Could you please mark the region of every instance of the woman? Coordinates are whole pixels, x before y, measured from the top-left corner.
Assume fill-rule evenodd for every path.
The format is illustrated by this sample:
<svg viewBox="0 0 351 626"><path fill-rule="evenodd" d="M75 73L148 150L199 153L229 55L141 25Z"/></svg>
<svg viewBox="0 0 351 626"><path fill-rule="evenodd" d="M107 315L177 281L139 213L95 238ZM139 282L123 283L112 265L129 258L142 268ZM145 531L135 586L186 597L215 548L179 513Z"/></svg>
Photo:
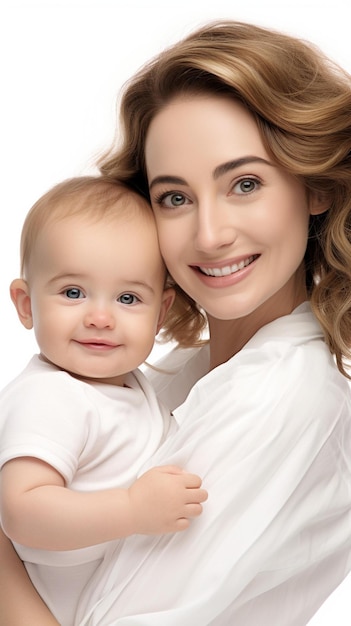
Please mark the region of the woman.
<svg viewBox="0 0 351 626"><path fill-rule="evenodd" d="M152 463L175 462L201 475L210 495L203 514L186 533L156 539L141 537L127 540L103 562L97 580L82 599L77 624L217 626L271 624L303 626L349 571L351 559L351 406L345 359L350 357L351 333L351 248L349 231L351 202L351 79L328 63L317 50L293 38L245 24L225 23L207 26L165 52L129 82L122 103L123 145L102 164L102 173L123 180L150 198L155 215L162 252L175 283L189 295L189 313L195 321L205 310L210 333L210 345L194 351L177 351L163 364L172 374L157 375L157 387L169 404L176 406L189 397L175 412L180 427L152 459Z"/></svg>

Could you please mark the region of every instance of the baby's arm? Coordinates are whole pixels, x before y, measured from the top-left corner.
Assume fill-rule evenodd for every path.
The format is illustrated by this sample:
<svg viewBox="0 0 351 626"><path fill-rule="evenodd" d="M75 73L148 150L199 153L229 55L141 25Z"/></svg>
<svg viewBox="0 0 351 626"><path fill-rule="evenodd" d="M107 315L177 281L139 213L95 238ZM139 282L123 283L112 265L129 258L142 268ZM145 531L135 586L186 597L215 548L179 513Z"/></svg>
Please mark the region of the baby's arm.
<svg viewBox="0 0 351 626"><path fill-rule="evenodd" d="M79 492L66 488L62 477L53 467L35 458L23 457L6 462L1 471L1 499L2 523L5 533L14 541L30 547L51 550L67 550L81 548L134 534L161 534L183 530L189 526L190 519L199 516L202 510L201 502L207 500L207 492L201 488L201 480L198 476L184 472L176 466L166 466L151 469L143 475L128 489L113 489L90 492Z"/></svg>
<svg viewBox="0 0 351 626"><path fill-rule="evenodd" d="M44 603L34 588L23 565L8 539L4 535L0 527L0 602L1 612L0 623L5 626L58 626L58 623Z"/></svg>

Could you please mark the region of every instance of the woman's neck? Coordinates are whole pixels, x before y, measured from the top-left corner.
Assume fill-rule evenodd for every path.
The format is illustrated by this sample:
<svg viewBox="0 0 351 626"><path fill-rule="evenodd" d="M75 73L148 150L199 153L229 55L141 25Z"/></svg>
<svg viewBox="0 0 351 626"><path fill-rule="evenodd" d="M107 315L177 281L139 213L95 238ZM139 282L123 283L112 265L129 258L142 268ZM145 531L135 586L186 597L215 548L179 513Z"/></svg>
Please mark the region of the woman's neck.
<svg viewBox="0 0 351 626"><path fill-rule="evenodd" d="M248 318L243 318L236 320L222 320L214 319L209 317L210 341L210 370L227 361L240 351L257 331L258 327L250 325Z"/></svg>
<svg viewBox="0 0 351 626"><path fill-rule="evenodd" d="M208 316L210 335L210 370L227 361L240 351L249 340L255 335L258 330L276 319L289 314L298 306L307 300L307 295L304 289L299 294L290 299L284 300L273 298L245 317L229 320L221 320Z"/></svg>

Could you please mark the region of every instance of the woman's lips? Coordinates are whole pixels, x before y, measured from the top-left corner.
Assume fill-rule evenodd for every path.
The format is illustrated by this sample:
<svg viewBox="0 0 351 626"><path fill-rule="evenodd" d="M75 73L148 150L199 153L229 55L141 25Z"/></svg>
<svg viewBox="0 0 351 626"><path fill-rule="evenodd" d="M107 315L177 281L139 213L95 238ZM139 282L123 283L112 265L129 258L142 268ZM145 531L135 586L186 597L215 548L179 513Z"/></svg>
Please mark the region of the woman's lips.
<svg viewBox="0 0 351 626"><path fill-rule="evenodd" d="M219 264L193 265L191 267L197 274L203 284L210 287L217 288L221 288L233 286L248 276L255 266L255 263L260 256L260 254L255 254L239 259L225 261Z"/></svg>
<svg viewBox="0 0 351 626"><path fill-rule="evenodd" d="M237 262L233 263L229 262L222 266L210 267L200 265L198 268L201 272L209 276L217 277L226 276L236 273L251 264L259 255L251 255Z"/></svg>

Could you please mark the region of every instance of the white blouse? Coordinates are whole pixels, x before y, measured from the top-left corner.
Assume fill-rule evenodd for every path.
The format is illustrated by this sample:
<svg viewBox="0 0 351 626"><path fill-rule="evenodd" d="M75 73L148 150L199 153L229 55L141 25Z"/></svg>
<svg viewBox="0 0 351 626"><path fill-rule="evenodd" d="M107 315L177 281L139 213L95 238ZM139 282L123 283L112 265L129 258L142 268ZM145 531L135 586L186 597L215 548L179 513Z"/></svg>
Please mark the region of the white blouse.
<svg viewBox="0 0 351 626"><path fill-rule="evenodd" d="M124 541L120 550L108 553L96 579L83 596L76 623L82 626L255 626L266 624L277 626L305 626L326 598L344 578L351 568L351 401L349 384L337 369L322 337L322 333L307 304L303 304L290 315L274 321L260 330L235 357L201 378L193 387L186 401L175 412L179 427L152 458L150 465L174 463L200 475L210 495L202 513L185 532L158 537L134 536ZM179 350L166 359L169 369L180 373L159 377L159 389L166 398L168 378L173 401L179 383L179 395L184 397L196 364L199 376L203 375L207 349L200 351L185 351L190 359L186 365Z"/></svg>

